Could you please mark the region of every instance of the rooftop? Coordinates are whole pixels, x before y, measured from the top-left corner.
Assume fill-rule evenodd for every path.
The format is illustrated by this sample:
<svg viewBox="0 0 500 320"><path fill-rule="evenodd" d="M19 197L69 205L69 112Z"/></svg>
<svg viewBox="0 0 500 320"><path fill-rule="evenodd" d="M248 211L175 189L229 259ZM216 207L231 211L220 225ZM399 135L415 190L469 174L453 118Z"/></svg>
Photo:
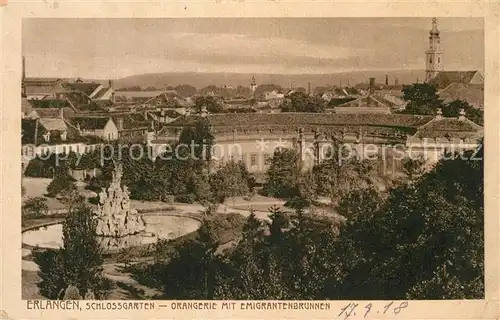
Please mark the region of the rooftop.
<svg viewBox="0 0 500 320"><path fill-rule="evenodd" d="M480 71L474 70L469 71L441 71L433 78L428 82L431 84L437 86L437 88L444 88L448 86L453 83L470 84L474 76Z"/></svg>
<svg viewBox="0 0 500 320"><path fill-rule="evenodd" d="M477 108L482 108L484 104L484 84L469 84L453 83L448 86L440 91L439 90L439 95L441 99L443 99L445 103L451 102L456 100L460 100L465 101Z"/></svg>
<svg viewBox="0 0 500 320"><path fill-rule="evenodd" d="M101 85L97 83L81 83L77 82L79 83L67 83L63 84L63 87L69 90L81 92L88 96L89 96Z"/></svg>
<svg viewBox="0 0 500 320"><path fill-rule="evenodd" d="M61 119L63 114L63 111L59 108L34 108L31 110L35 111L39 118L57 118Z"/></svg>
<svg viewBox="0 0 500 320"><path fill-rule="evenodd" d="M99 116L81 116L77 117L74 117L70 120L72 125L76 127L78 127L83 130L100 130L104 129L110 118L109 117Z"/></svg>
<svg viewBox="0 0 500 320"><path fill-rule="evenodd" d="M319 113L273 113L269 114L251 113L237 114L211 114L206 117L212 127L233 127L235 126L251 128L266 125L286 126L299 128L304 125L317 126L350 125L397 127L411 127L416 128L430 121L432 116L409 115L399 114L341 114ZM166 126L175 127L193 126L200 117L197 115L191 115L179 118Z"/></svg>
<svg viewBox="0 0 500 320"><path fill-rule="evenodd" d="M67 131L68 127L65 122L62 118L53 118L55 119L47 118L42 118L41 120L40 118L40 123L46 130L51 131L57 130L60 131Z"/></svg>
<svg viewBox="0 0 500 320"><path fill-rule="evenodd" d="M60 124L60 123L56 126L50 121L45 121L34 119L22 119L21 122L22 135L21 139L22 145L31 144L41 145L42 144L52 145L66 143L87 142L86 138L79 135L78 132L69 126ZM50 132L49 142L44 139L44 134ZM62 139L62 133L66 131L66 139ZM65 121L58 119L52 119L50 120ZM35 132L36 134L36 140L35 137Z"/></svg>

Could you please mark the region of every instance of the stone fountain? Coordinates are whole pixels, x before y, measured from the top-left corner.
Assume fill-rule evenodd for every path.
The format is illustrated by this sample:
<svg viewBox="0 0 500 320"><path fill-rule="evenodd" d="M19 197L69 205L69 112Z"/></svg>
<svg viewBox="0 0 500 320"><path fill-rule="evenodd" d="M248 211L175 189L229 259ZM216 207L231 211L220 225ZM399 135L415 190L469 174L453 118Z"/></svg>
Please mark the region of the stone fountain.
<svg viewBox="0 0 500 320"><path fill-rule="evenodd" d="M113 173L112 181L107 190L103 188L99 195L99 203L95 215L97 222L96 234L100 237L101 243L105 249L119 249L140 244L146 227L143 217L134 209L130 205L130 194L126 186L121 187L122 171L122 164L117 164Z"/></svg>

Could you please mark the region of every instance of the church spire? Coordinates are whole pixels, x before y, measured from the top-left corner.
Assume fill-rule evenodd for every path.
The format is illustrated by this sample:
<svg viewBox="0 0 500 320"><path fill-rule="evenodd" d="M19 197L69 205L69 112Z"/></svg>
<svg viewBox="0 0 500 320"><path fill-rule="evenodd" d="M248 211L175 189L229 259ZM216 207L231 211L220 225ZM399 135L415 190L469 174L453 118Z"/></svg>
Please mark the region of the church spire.
<svg viewBox="0 0 500 320"><path fill-rule="evenodd" d="M427 82L431 79L436 76L438 72L443 70L443 52L440 48L440 32L438 26L437 19L433 17L432 22L432 26L429 32L429 46L425 53L426 55L426 76L425 81Z"/></svg>
<svg viewBox="0 0 500 320"><path fill-rule="evenodd" d="M251 82L250 87L253 93L254 93L257 87L256 80L255 81L255 76L252 76L252 78Z"/></svg>

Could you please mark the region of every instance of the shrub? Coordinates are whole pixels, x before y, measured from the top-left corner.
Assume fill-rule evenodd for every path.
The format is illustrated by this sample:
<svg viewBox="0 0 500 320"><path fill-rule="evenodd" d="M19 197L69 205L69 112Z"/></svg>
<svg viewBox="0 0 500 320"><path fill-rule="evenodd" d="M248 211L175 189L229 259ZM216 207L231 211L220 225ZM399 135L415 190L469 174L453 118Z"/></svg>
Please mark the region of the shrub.
<svg viewBox="0 0 500 320"><path fill-rule="evenodd" d="M65 173L60 173L62 174L57 174L54 178L50 183L47 188L48 195L51 197L55 197L61 194L68 194L75 190L76 190L75 179L70 176L69 174Z"/></svg>
<svg viewBox="0 0 500 320"><path fill-rule="evenodd" d="M191 204L195 202L196 200L196 196L192 194L182 194L184 195L179 195L175 196L175 202Z"/></svg>
<svg viewBox="0 0 500 320"><path fill-rule="evenodd" d="M311 205L310 201L302 197L295 197L289 200L285 203L285 207L288 207L294 209L303 209L308 207Z"/></svg>
<svg viewBox="0 0 500 320"><path fill-rule="evenodd" d="M28 216L36 218L39 217L46 215L48 211L47 200L46 198L40 197L30 197L24 204L22 208L23 216Z"/></svg>

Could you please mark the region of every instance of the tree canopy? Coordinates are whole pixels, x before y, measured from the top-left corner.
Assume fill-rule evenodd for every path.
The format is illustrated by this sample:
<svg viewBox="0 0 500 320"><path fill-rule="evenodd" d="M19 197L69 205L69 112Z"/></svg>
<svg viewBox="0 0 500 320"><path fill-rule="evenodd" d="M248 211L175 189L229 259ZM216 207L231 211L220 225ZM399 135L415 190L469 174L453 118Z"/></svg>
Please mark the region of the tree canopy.
<svg viewBox="0 0 500 320"><path fill-rule="evenodd" d="M444 103L439 97L436 87L426 83L418 83L403 87L402 89L403 95L403 99L409 103L403 113L410 114L435 115L438 108L440 108L444 117L458 117L462 109L463 109L466 114L467 118L480 125L483 125L484 121L484 112L476 108L475 108L465 101L459 100L452 101L448 103Z"/></svg>
<svg viewBox="0 0 500 320"><path fill-rule="evenodd" d="M310 96L303 92L295 92L290 95L290 97L283 102L281 106L281 112L311 112L316 113L323 112L325 107L325 102L319 97Z"/></svg>
<svg viewBox="0 0 500 320"><path fill-rule="evenodd" d="M299 208L292 214L275 207L269 209L269 222L258 220L254 213L250 214L236 243L230 249L221 251L216 249L220 245L210 229L203 226L196 240L177 247L171 259L163 259L156 268L166 271L155 276L164 291L164 298L191 299L296 299L363 300L370 299L393 300L416 299L480 299L484 297L484 238L483 169L481 148L477 154L470 152L452 159L443 159L430 171L414 178L411 183L398 185L385 194L371 187L355 189L343 196L336 208L338 213L346 217L345 221L329 215L319 214Z"/></svg>
<svg viewBox="0 0 500 320"><path fill-rule="evenodd" d="M35 262L40 266L39 275L42 281L38 284L41 294L51 299L63 299L69 287L75 287L80 298L97 299L105 299L111 285L109 281L102 276L102 249L96 235L96 223L91 208L82 202L72 202L70 206L69 212L63 224L63 248L45 250L39 249L34 251Z"/></svg>

